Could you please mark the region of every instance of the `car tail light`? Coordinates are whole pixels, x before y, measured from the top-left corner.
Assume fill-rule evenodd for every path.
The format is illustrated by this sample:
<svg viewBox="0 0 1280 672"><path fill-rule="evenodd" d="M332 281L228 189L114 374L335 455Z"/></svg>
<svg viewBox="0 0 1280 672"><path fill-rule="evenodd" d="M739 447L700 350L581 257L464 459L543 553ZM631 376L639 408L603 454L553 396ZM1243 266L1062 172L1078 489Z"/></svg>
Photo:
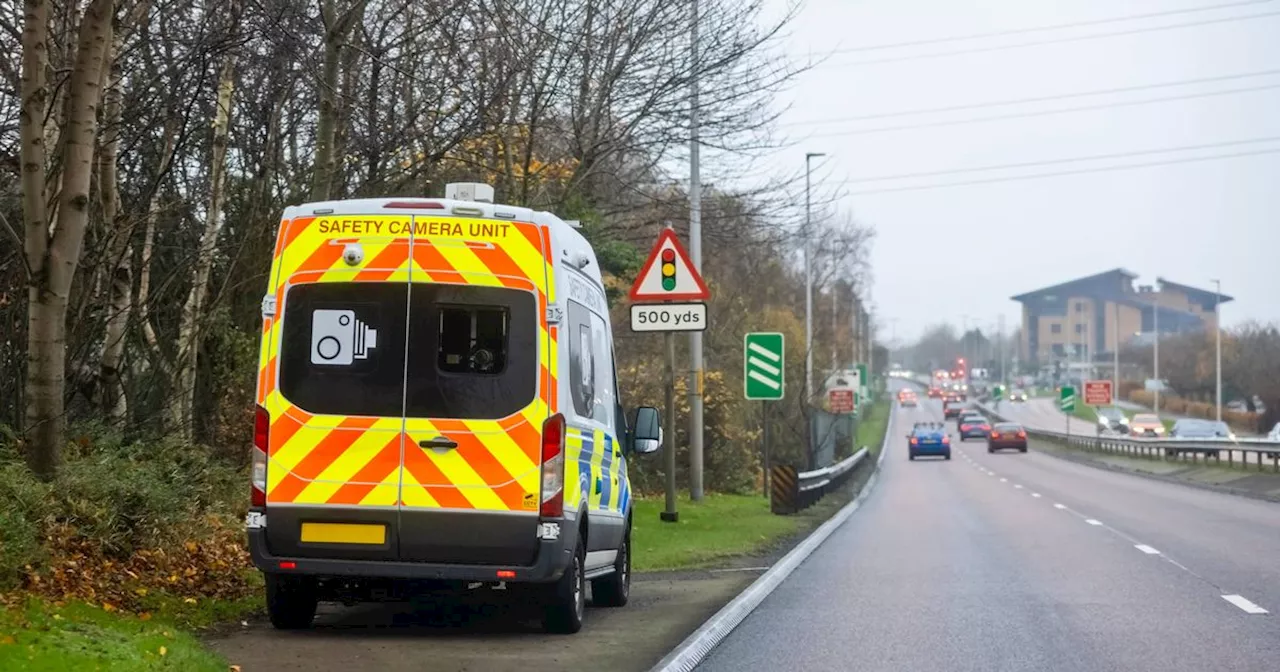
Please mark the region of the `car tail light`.
<svg viewBox="0 0 1280 672"><path fill-rule="evenodd" d="M967 431L971 429L971 425L966 424L964 424L960 426L962 431Z"/></svg>
<svg viewBox="0 0 1280 672"><path fill-rule="evenodd" d="M556 413L544 422L542 436L542 478L540 515L544 517L559 517L563 515L564 473L565 469L564 454L566 423L563 414Z"/></svg>
<svg viewBox="0 0 1280 672"><path fill-rule="evenodd" d="M944 435L942 439L942 443L945 444L949 444L950 442L949 436Z"/></svg>
<svg viewBox="0 0 1280 672"><path fill-rule="evenodd" d="M443 205L437 202L431 201L392 201L383 206L387 209L444 209Z"/></svg>
<svg viewBox="0 0 1280 672"><path fill-rule="evenodd" d="M254 445L251 456L251 506L263 508L266 504L266 493L267 453L269 448L270 418L269 413L261 406L257 406L255 410Z"/></svg>
<svg viewBox="0 0 1280 672"><path fill-rule="evenodd" d="M1000 436L999 432L992 432L991 434L991 438L996 439L996 438L1000 438Z"/></svg>
<svg viewBox="0 0 1280 672"><path fill-rule="evenodd" d="M910 441L911 445L918 445L918 442L919 444L918 438L913 437Z"/></svg>
<svg viewBox="0 0 1280 672"><path fill-rule="evenodd" d="M1026 436L1027 436L1025 431L1019 431L1017 435L1019 439L1020 438L1026 438Z"/></svg>

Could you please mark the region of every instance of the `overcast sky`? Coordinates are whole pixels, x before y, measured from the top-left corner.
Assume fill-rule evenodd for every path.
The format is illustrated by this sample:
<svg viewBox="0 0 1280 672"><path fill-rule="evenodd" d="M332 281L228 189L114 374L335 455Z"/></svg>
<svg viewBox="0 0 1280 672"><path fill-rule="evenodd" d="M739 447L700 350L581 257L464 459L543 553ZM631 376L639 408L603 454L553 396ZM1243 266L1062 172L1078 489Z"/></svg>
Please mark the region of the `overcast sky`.
<svg viewBox="0 0 1280 672"><path fill-rule="evenodd" d="M873 298L888 337L893 318L899 340L914 339L929 324L940 320L986 327L1004 313L1010 329L1021 317L1012 295L1121 266L1152 282L1157 276L1210 290L1215 277L1235 300L1222 308L1226 325L1252 319L1280 322L1280 152L1280 137L1280 1L1180 0L808 0L785 43L789 55L826 58L778 103L791 105L780 127L796 143L771 161L801 166L806 150L830 155L813 175L823 190L845 192L838 205L875 227ZM908 191L859 192L1179 160L1179 164ZM1065 97L1045 102L908 115L901 112L1133 87L1147 88L1103 95ZM953 125L944 122L1174 97L1180 100ZM1092 25L885 49L865 47L1076 23ZM1043 165L867 182L866 178L1028 163ZM1116 21L1109 19L1206 7L1214 9ZM1061 159L1118 154L1129 156L1072 163ZM1256 155L1191 162L1184 159L1242 153ZM1129 31L1127 35L1072 41L1072 37ZM815 121L884 114L881 118L825 123ZM1057 42L1004 50L993 47L1047 41ZM1158 87L1150 85L1208 78L1217 80ZM1205 92L1273 87L1218 96ZM855 132L907 125L916 128L868 133ZM960 50L944 57L890 60ZM1190 23L1200 25L1162 30L1148 28ZM1276 74L1234 77L1273 69Z"/></svg>

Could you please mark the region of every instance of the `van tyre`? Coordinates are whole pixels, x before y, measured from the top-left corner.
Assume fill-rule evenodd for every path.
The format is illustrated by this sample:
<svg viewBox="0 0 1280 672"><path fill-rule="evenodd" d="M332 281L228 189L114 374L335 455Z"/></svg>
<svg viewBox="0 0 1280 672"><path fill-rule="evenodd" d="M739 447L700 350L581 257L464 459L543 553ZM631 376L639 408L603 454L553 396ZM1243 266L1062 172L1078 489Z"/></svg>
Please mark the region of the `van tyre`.
<svg viewBox="0 0 1280 672"><path fill-rule="evenodd" d="M318 601L314 584L309 580L302 577L282 576L275 574L267 574L265 578L267 608L270 621L276 629L286 630L305 629L311 627L316 612Z"/></svg>
<svg viewBox="0 0 1280 672"><path fill-rule="evenodd" d="M580 539L575 542L575 551L571 562L558 581L548 586L549 592L544 615L544 627L546 631L558 634L574 634L580 630L584 622L586 585L585 576L585 551L583 541Z"/></svg>
<svg viewBox="0 0 1280 672"><path fill-rule="evenodd" d="M592 584L592 602L594 606L615 607L621 607L626 605L629 599L629 587L631 576L631 566L630 543L631 529L628 523L621 545L617 551L617 557L614 564L614 573L606 577L594 580Z"/></svg>

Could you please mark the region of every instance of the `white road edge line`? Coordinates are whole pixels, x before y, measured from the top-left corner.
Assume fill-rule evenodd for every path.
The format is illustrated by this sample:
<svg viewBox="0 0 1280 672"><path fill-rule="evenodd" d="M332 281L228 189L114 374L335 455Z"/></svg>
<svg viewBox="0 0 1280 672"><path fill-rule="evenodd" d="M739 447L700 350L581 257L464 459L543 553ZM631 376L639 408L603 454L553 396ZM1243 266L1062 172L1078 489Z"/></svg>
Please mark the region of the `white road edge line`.
<svg viewBox="0 0 1280 672"><path fill-rule="evenodd" d="M1055 502L1054 507L1061 510L1065 510L1067 507L1064 505L1060 503L1056 503Z"/></svg>
<svg viewBox="0 0 1280 672"><path fill-rule="evenodd" d="M1007 482L1007 478L1002 477L1001 479L1000 477L1000 482Z"/></svg>
<svg viewBox="0 0 1280 672"><path fill-rule="evenodd" d="M1252 614L1266 614L1270 612L1241 596L1236 594L1231 595L1222 595L1223 599L1236 606L1247 613Z"/></svg>
<svg viewBox="0 0 1280 672"><path fill-rule="evenodd" d="M891 406L889 421L875 469L858 495L755 580L749 586L713 615L655 665L650 672L691 672L721 642L739 625L802 563L837 529L845 523L874 490L893 435L889 430L893 427L897 406Z"/></svg>
<svg viewBox="0 0 1280 672"><path fill-rule="evenodd" d="M1040 498L1042 494L1038 493L1034 493L1034 492L1030 495L1034 498Z"/></svg>
<svg viewBox="0 0 1280 672"><path fill-rule="evenodd" d="M1020 484L1015 484L1014 487L1016 489L1021 489L1024 487Z"/></svg>
<svg viewBox="0 0 1280 672"><path fill-rule="evenodd" d="M1095 519L1089 518L1091 519L1086 519L1085 522L1090 525L1097 526L1101 526L1102 524L1101 522Z"/></svg>
<svg viewBox="0 0 1280 672"><path fill-rule="evenodd" d="M1148 545L1142 544L1135 544L1135 548L1146 554L1153 555L1159 555L1160 551Z"/></svg>

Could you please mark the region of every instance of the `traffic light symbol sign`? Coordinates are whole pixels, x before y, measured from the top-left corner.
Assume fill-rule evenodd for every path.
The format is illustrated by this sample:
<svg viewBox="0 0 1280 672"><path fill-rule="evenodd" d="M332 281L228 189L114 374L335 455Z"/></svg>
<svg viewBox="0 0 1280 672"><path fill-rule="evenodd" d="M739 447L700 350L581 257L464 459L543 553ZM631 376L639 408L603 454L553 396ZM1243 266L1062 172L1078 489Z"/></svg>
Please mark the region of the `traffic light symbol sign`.
<svg viewBox="0 0 1280 672"><path fill-rule="evenodd" d="M669 248L665 248L661 254L661 274L662 278L661 283L664 290L671 291L675 289L677 283L676 278L675 250Z"/></svg>
<svg viewBox="0 0 1280 672"><path fill-rule="evenodd" d="M631 289L630 298L635 302L704 301L709 298L709 292L703 280L678 240L673 230L665 228L660 234Z"/></svg>

